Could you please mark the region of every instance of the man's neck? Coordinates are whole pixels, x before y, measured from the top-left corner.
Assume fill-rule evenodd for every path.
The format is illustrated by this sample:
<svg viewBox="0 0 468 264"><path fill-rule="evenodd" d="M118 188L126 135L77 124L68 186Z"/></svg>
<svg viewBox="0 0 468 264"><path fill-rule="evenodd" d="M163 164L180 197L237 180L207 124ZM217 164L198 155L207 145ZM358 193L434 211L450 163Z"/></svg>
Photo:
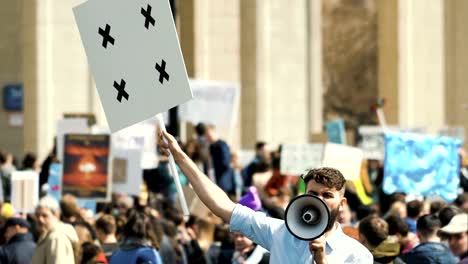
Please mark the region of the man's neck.
<svg viewBox="0 0 468 264"><path fill-rule="evenodd" d="M339 225L339 223L335 222L333 225L333 226L330 230L325 233L325 237L327 237L327 238L333 234L337 229Z"/></svg>
<svg viewBox="0 0 468 264"><path fill-rule="evenodd" d="M109 235L107 236L106 236L102 242L107 244L110 243L117 243L117 239L116 239L115 235Z"/></svg>
<svg viewBox="0 0 468 264"><path fill-rule="evenodd" d="M441 241L439 237L435 236L432 236L428 237L420 237L420 239L421 243L425 243L429 242L440 243Z"/></svg>

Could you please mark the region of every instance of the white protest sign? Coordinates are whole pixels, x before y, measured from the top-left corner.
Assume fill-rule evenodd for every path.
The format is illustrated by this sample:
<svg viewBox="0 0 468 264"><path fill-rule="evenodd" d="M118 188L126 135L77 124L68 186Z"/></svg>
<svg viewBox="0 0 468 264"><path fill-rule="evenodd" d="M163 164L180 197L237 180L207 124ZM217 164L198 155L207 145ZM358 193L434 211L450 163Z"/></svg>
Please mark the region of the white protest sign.
<svg viewBox="0 0 468 264"><path fill-rule="evenodd" d="M314 143L307 143L305 144L283 144L281 152L281 161L280 168L281 174L290 175L301 175L310 169L317 168L322 166L322 160L324 148L324 144Z"/></svg>
<svg viewBox="0 0 468 264"><path fill-rule="evenodd" d="M194 99L180 106L180 116L182 120L195 124L202 122L215 125L219 127L231 128L235 123L239 109L239 105L240 89L238 85L233 83L212 81L196 80L190 80L190 85L194 95Z"/></svg>
<svg viewBox="0 0 468 264"><path fill-rule="evenodd" d="M361 137L361 142L360 140L359 146L363 152L364 158L368 159L379 160L383 161L385 156L385 148L384 131L382 127L378 126L360 126L359 129L359 133Z"/></svg>
<svg viewBox="0 0 468 264"><path fill-rule="evenodd" d="M465 141L465 128L462 126L447 126L445 127L440 129L439 131L439 135L442 136L453 137L459 139L463 142Z"/></svg>
<svg viewBox="0 0 468 264"><path fill-rule="evenodd" d="M73 9L76 21L96 85L106 116L111 132L115 132L124 128L152 117L191 99L192 95L170 7L167 0L89 0Z"/></svg>
<svg viewBox="0 0 468 264"><path fill-rule="evenodd" d="M387 126L385 132L383 127L379 126L360 126L358 130L361 137L359 144L359 148L362 149L365 159L370 159L383 161L385 158L385 146L384 133L387 132L404 132L404 131L424 134L426 129L422 127L410 128L404 128L392 125L394 126Z"/></svg>
<svg viewBox="0 0 468 264"><path fill-rule="evenodd" d="M140 194L142 182L142 169L140 165L142 153L142 151L138 149L113 149L112 170L112 191L116 193L121 193L138 196Z"/></svg>
<svg viewBox="0 0 468 264"><path fill-rule="evenodd" d="M57 121L57 136L56 140L57 148L57 153L59 161L63 163L64 153L64 143L65 137L64 139L65 134L84 134L88 133L87 119L83 118L69 118L65 119Z"/></svg>
<svg viewBox="0 0 468 264"><path fill-rule="evenodd" d="M325 167L331 167L339 170L344 176L348 180L354 180L359 179L360 175L363 158L363 151L358 148L331 143L327 143L325 148L322 166Z"/></svg>
<svg viewBox="0 0 468 264"><path fill-rule="evenodd" d="M26 213L30 213L34 212L39 199L39 176L37 172L33 171L14 171L11 176L11 203L14 208L19 211Z"/></svg>

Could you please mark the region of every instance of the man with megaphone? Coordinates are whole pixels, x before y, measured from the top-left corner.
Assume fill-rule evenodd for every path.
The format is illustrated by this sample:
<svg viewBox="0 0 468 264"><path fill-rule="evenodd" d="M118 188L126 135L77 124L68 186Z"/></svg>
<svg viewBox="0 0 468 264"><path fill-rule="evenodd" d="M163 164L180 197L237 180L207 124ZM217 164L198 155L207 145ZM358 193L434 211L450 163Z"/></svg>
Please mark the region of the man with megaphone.
<svg viewBox="0 0 468 264"><path fill-rule="evenodd" d="M304 177L307 194L294 198L287 207L285 215L285 221L268 217L264 214L256 212L242 205L233 203L222 189L221 189L205 175L198 168L182 150L173 136L163 130L160 135L159 143L163 154L168 155L172 154L176 162L191 184L201 201L215 214L230 224L231 231L242 233L257 244L270 251L270 263L279 263L283 264L296 263L373 263L372 254L361 244L343 233L336 218L346 202L344 195L345 178L337 169L325 168L310 170Z"/></svg>

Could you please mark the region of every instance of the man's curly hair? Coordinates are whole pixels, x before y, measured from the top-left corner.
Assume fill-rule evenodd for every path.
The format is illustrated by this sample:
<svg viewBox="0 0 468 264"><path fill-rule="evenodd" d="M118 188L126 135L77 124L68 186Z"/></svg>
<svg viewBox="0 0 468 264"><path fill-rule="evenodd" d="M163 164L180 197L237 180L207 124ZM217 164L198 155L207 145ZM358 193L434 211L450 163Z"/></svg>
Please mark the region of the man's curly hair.
<svg viewBox="0 0 468 264"><path fill-rule="evenodd" d="M318 183L322 184L329 188L334 188L338 191L342 190L343 187L346 181L343 175L339 170L332 168L326 167L321 168L312 169L307 172L303 177L306 187L309 181L313 180Z"/></svg>

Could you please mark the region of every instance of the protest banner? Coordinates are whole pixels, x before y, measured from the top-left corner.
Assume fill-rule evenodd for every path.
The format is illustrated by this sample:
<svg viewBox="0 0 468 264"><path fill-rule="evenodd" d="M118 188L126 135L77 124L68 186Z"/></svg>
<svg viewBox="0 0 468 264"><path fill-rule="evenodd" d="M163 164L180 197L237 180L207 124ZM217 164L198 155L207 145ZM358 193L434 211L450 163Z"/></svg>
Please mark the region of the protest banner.
<svg viewBox="0 0 468 264"><path fill-rule="evenodd" d="M25 213L33 213L38 202L39 198L39 176L37 172L30 170L26 171L16 171L12 172L11 179L11 204L17 211Z"/></svg>
<svg viewBox="0 0 468 264"><path fill-rule="evenodd" d="M344 122L341 118L336 120L327 122L325 125L328 141L329 142L337 144L341 144L345 145L347 144L346 139L346 134Z"/></svg>
<svg viewBox="0 0 468 264"><path fill-rule="evenodd" d="M195 98L179 107L181 120L195 124L202 122L209 124L212 124L218 127L232 128L236 120L239 110L239 104L240 90L238 85L233 83L201 80L190 80L190 85Z"/></svg>
<svg viewBox="0 0 468 264"><path fill-rule="evenodd" d="M60 162L63 162L64 156L63 158L64 148L64 134L84 134L88 133L87 119L83 118L68 118L66 119L62 119L57 122L57 131L56 129L57 136L56 141L57 151L57 155Z"/></svg>
<svg viewBox="0 0 468 264"><path fill-rule="evenodd" d="M397 133L394 132L385 134L385 153L383 190L387 193L402 192L408 194L425 196L434 195L438 195L448 202L452 202L457 196L457 189L459 184L460 166L459 168L460 160L458 153L461 143L459 139L410 133Z"/></svg>
<svg viewBox="0 0 468 264"><path fill-rule="evenodd" d="M337 144L331 143L327 143L325 147L322 165L324 167L331 167L339 170L347 180L354 181L360 177L361 169L363 158L363 153L361 149L353 147Z"/></svg>
<svg viewBox="0 0 468 264"><path fill-rule="evenodd" d="M65 135L65 150L63 168L63 177L62 186L63 194L70 193L78 198L89 199L95 199L101 201L107 201L110 199L111 187L111 170L109 164L110 144L108 135L72 135Z"/></svg>
<svg viewBox="0 0 468 264"><path fill-rule="evenodd" d="M322 161L324 148L324 144L314 143L306 143L304 144L286 144L282 145L281 156L280 172L284 175L301 175L307 171L311 169L320 167L322 165Z"/></svg>
<svg viewBox="0 0 468 264"><path fill-rule="evenodd" d="M49 175L47 185L48 183L48 195L59 201L61 200L62 190L62 164L58 163L52 163L50 166L49 171Z"/></svg>
<svg viewBox="0 0 468 264"><path fill-rule="evenodd" d="M142 151L138 149L113 149L112 166L113 167L112 172L112 191L115 193L121 193L129 195L133 195L138 196L141 190L142 180L142 169L140 165L142 153Z"/></svg>

